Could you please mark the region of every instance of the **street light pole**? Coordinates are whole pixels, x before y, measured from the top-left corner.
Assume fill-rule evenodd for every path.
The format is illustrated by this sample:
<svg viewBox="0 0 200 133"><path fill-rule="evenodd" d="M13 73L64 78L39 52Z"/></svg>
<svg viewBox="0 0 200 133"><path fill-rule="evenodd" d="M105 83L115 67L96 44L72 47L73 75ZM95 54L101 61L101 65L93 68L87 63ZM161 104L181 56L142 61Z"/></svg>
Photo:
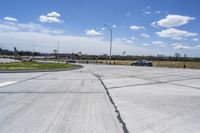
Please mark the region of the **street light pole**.
<svg viewBox="0 0 200 133"><path fill-rule="evenodd" d="M32 56L33 60L35 57L35 43L34 41L33 48L32 54L33 58Z"/></svg>
<svg viewBox="0 0 200 133"><path fill-rule="evenodd" d="M113 32L112 34L112 28L111 28L107 25L105 24L104 26L108 28L110 31L110 63L111 65L112 55L112 38L113 34L112 36Z"/></svg>
<svg viewBox="0 0 200 133"><path fill-rule="evenodd" d="M57 54L58 62L60 62L59 57L60 44L58 41L58 45L57 43L58 47Z"/></svg>

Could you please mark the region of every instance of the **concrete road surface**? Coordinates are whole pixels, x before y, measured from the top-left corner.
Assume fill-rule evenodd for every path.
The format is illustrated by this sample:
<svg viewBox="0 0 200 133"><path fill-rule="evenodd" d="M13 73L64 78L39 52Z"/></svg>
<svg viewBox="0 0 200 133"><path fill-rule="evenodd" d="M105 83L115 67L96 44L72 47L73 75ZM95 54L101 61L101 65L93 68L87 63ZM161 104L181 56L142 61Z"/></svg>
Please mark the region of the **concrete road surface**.
<svg viewBox="0 0 200 133"><path fill-rule="evenodd" d="M122 127L118 120L116 115L115 110L108 97L105 90L99 80L87 70L83 69L84 70L78 70L62 72L40 73L28 73L0 74L0 133L122 133Z"/></svg>
<svg viewBox="0 0 200 133"><path fill-rule="evenodd" d="M4 73L0 74L0 133L124 133L199 133L200 129L200 70L157 68L136 67L126 66L92 65L84 65L84 69L71 71L59 72L33 73Z"/></svg>
<svg viewBox="0 0 200 133"><path fill-rule="evenodd" d="M84 67L90 69L94 73L99 76L107 88L119 111L120 111L122 119L125 123L127 128L130 133L200 133L200 70L199 70L160 68L133 67L123 66L103 66L99 65L93 66L89 65Z"/></svg>

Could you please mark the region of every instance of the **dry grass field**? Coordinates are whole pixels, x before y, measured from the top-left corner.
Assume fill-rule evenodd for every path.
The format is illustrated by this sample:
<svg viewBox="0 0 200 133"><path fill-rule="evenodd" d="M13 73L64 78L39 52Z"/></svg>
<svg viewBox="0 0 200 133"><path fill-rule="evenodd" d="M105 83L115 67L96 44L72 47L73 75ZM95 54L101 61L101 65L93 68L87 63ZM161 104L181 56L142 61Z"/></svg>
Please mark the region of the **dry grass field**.
<svg viewBox="0 0 200 133"><path fill-rule="evenodd" d="M200 69L200 62L196 62L188 61L185 62L181 61L153 61L154 66L157 67L163 67L178 68L183 68L184 66L185 64L186 66L186 68ZM134 61L126 60L112 60L112 64L119 65L129 65ZM91 63L94 64L92 63L97 64L108 64L110 63L108 59L108 61L104 60L89 60L88 63L91 64ZM87 63L87 61L82 61L85 63Z"/></svg>

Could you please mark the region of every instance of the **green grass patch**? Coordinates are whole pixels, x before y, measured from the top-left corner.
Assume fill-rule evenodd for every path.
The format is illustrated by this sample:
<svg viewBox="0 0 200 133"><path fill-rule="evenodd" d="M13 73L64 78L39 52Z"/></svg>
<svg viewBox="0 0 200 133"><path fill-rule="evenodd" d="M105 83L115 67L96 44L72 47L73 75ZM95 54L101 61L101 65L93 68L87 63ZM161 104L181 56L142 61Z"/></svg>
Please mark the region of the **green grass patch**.
<svg viewBox="0 0 200 133"><path fill-rule="evenodd" d="M29 62L15 62L11 63L4 63L0 64L0 70L42 70L55 69L59 69L72 68L76 66L76 65L71 64L57 63L45 63Z"/></svg>

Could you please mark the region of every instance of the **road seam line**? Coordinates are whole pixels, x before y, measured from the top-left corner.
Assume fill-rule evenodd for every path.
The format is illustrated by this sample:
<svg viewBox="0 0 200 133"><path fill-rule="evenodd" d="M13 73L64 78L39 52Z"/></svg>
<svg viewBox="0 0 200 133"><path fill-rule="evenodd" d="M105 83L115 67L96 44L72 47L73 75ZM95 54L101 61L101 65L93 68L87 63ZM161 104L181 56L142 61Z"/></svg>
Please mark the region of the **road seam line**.
<svg viewBox="0 0 200 133"><path fill-rule="evenodd" d="M106 94L107 94L109 99L111 103L114 107L115 111L117 115L117 118L120 124L121 123L122 124L122 128L124 133L129 133L128 129L127 128L126 124L123 120L121 116L120 112L117 107L113 99L108 90L108 88L107 88L102 80L99 75L96 74L89 70L88 70L91 74L98 78L101 83L103 86L106 92Z"/></svg>
<svg viewBox="0 0 200 133"><path fill-rule="evenodd" d="M43 73L43 74L32 77L24 80L18 81L14 83L3 86L0 86L0 88L2 88L12 85L24 82L26 81L35 79L48 74L50 73Z"/></svg>

